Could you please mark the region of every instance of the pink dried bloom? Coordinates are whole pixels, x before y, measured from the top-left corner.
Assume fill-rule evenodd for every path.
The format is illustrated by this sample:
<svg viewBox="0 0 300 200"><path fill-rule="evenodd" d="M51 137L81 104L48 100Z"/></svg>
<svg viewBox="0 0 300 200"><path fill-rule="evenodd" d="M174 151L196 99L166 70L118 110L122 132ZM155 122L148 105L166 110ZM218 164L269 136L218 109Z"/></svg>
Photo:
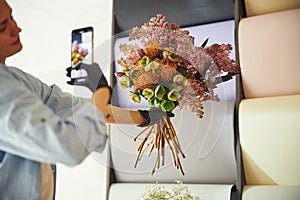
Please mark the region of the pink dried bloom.
<svg viewBox="0 0 300 200"><path fill-rule="evenodd" d="M176 69L173 67L169 65L160 65L158 71L157 69L156 73L162 82L168 82L172 80L174 75L176 74Z"/></svg>
<svg viewBox="0 0 300 200"><path fill-rule="evenodd" d="M115 76L120 77L124 76L126 73L124 72L115 72Z"/></svg>
<svg viewBox="0 0 300 200"><path fill-rule="evenodd" d="M80 54L84 57L86 57L87 56L89 52L88 53L88 49L81 49Z"/></svg>
<svg viewBox="0 0 300 200"><path fill-rule="evenodd" d="M137 68L138 64L138 63L145 54L145 53L138 45L128 44L121 44L120 47L121 52L125 53L124 54L124 57L123 57L118 60L118 64L129 69L133 69Z"/></svg>
<svg viewBox="0 0 300 200"><path fill-rule="evenodd" d="M232 46L229 44L213 44L213 45L206 47L205 48L206 53L208 53L211 57L218 68L220 72L228 72L235 73L240 71L238 64L237 66L234 60L230 58L230 54L232 50Z"/></svg>
<svg viewBox="0 0 300 200"><path fill-rule="evenodd" d="M135 91L137 90L141 90L157 84L158 82L158 78L157 74L152 71L150 71L146 72L145 70L141 69L140 71L136 73L133 79L132 78L135 87Z"/></svg>

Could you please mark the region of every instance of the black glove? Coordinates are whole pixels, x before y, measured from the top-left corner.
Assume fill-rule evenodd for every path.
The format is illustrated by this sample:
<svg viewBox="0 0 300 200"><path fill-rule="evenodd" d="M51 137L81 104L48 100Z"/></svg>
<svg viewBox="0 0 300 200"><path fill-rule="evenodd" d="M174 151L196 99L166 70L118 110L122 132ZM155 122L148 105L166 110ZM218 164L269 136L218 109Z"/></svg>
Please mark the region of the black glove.
<svg viewBox="0 0 300 200"><path fill-rule="evenodd" d="M164 116L169 117L173 117L175 116L174 113L170 112L164 112L160 109L151 107L149 110L138 110L145 120L146 122L144 124L140 125L137 126L142 127L144 127L155 124L160 118Z"/></svg>
<svg viewBox="0 0 300 200"><path fill-rule="evenodd" d="M102 87L107 87L111 90L110 86L109 86L105 76L104 75L101 69L97 63L94 63L90 65L88 64L83 63L79 64L75 67L69 67L66 69L67 73L66 75L71 78L71 80L66 82L71 85L79 85L84 86L88 88L93 92Z"/></svg>

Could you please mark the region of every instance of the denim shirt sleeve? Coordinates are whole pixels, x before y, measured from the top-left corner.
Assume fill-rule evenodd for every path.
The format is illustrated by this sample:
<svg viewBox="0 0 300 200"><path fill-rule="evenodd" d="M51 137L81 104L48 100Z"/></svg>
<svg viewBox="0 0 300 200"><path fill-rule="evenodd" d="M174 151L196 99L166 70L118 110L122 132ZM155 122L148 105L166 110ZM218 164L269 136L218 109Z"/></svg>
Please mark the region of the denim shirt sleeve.
<svg viewBox="0 0 300 200"><path fill-rule="evenodd" d="M0 69L0 149L6 152L32 160L40 162L55 163L62 163L68 165L75 165L82 161L90 152L95 151L102 152L106 143L106 127L103 116L90 102L63 92L56 86L49 87L33 77L9 72L6 70Z"/></svg>

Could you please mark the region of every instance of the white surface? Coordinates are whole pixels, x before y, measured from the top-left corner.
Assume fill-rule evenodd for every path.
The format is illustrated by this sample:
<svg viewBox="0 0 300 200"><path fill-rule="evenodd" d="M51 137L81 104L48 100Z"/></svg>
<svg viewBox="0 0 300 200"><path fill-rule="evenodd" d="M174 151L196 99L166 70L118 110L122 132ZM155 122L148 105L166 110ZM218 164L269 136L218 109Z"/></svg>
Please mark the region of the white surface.
<svg viewBox="0 0 300 200"><path fill-rule="evenodd" d="M217 185L188 184L184 184L188 186L190 191L193 196L199 196L201 200L230 200L230 197L232 185ZM116 184L112 184L110 188L109 195L109 200L118 200L122 199L131 200L138 200L142 193L143 193L144 187L148 185L149 184L126 184L118 183ZM173 188L175 184L163 184L164 187L169 190Z"/></svg>
<svg viewBox="0 0 300 200"><path fill-rule="evenodd" d="M154 160L157 150L153 151L152 156L147 158L148 149L136 168L133 167L137 156L136 149L140 140L134 142L133 138L143 129L131 126L121 125L115 125L111 126L111 144L112 160L118 182L157 182L174 182L174 180L181 180L187 183L192 183L235 184L236 180L236 164L234 152L234 133L233 126L234 102L205 103L205 114L203 119L200 119L193 113L186 111L175 110L175 117L171 119L176 131L182 148L187 158L181 160L185 175L181 175L180 171L175 169L172 162L169 149L166 147L166 159L165 166L161 168L151 177L151 171L154 164Z"/></svg>
<svg viewBox="0 0 300 200"><path fill-rule="evenodd" d="M235 60L234 39L234 21L232 20L204 25L182 28L190 31L191 36L195 37L195 45L200 46L208 37L209 39L207 45L210 45L214 43L227 43L232 45L233 49L231 54L231 58ZM218 88L215 89L215 91L218 95L221 101L225 100L226 101L230 101L235 100L236 96L236 92L235 77L233 79L218 85ZM147 108L147 102L144 100L138 105L129 100L130 89L125 90L121 88L116 84L115 90L117 94L118 102L120 107L129 108ZM124 55L120 52L119 45L123 43L134 43L137 41L128 41L128 38L120 38L115 40L114 47L114 55L115 59L114 61L115 67L115 71L122 71L122 67L118 65L117 60ZM116 80L119 81L118 77Z"/></svg>
<svg viewBox="0 0 300 200"><path fill-rule="evenodd" d="M43 0L38 1L34 0L20 1L8 0L9 4L13 7L13 15L19 26L23 30L20 34L20 38L23 45L23 51L12 57L7 59L7 64L16 66L38 77L48 84L57 84L64 90L74 93L74 87L66 84L67 79L66 75L66 67L70 66L71 60L71 30L88 26L94 26L94 60L98 62L104 72L109 74L110 54L110 42L112 34L112 0L103 1L91 0L86 1L74 0L66 0L62 1L58 0L49 1ZM91 95L84 87L82 96Z"/></svg>
<svg viewBox="0 0 300 200"><path fill-rule="evenodd" d="M277 186L271 185L273 186L245 186L243 190L242 199L243 200L299 200L300 198L300 186Z"/></svg>
<svg viewBox="0 0 300 200"><path fill-rule="evenodd" d="M102 162L106 160L103 158L106 153L106 150L100 154L95 152L87 157L81 164L75 167L69 167L62 165L57 165L57 175L56 196L55 200L66 200L70 199L75 200L101 200L105 198L106 194L105 192L107 187L106 182L106 164ZM101 158L101 160L98 159Z"/></svg>
<svg viewBox="0 0 300 200"><path fill-rule="evenodd" d="M22 29L20 36L24 47L21 52L7 60L7 64L18 67L36 76L48 84L57 84L65 91L81 96L90 97L91 93L85 88L75 88L66 84L67 78L65 69L70 66L71 38L71 31L76 28L86 27L90 25L94 27L95 33L94 39L95 51L95 61L99 63L102 69L105 73L109 74L110 54L110 50L109 41L111 37L112 15L112 0L99 1L95 0L82 1L78 0L54 0L50 1L42 0L31 0L21 1L7 0L13 9L13 15L18 24ZM90 199L88 200L104 199L105 195L106 180L104 175L105 171L105 166L91 155L81 164L75 167L71 168L62 165L58 165L57 189L56 200L64 200L68 199L77 200Z"/></svg>

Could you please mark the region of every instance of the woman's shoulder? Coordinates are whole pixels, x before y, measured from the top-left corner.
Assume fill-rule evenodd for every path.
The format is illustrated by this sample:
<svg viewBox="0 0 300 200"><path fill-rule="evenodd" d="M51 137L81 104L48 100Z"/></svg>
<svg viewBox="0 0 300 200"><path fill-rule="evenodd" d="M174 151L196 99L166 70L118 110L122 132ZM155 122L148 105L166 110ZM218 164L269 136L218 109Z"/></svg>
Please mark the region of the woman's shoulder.
<svg viewBox="0 0 300 200"><path fill-rule="evenodd" d="M0 68L2 69L1 73L2 75L7 74L5 75L12 76L14 79L19 80L32 82L42 82L41 80L27 72L17 67L11 66L6 66L2 67L2 65Z"/></svg>
<svg viewBox="0 0 300 200"><path fill-rule="evenodd" d="M9 72L11 73L20 74L28 74L26 72L21 69L17 67L11 66L5 66L4 69Z"/></svg>
<svg viewBox="0 0 300 200"><path fill-rule="evenodd" d="M25 72L20 69L16 67L3 65L4 64L0 64L0 70L2 75L7 74L12 74L10 75L19 74L26 74Z"/></svg>
<svg viewBox="0 0 300 200"><path fill-rule="evenodd" d="M19 68L11 66L3 66L5 67L0 67L1 68L0 72L0 76L4 79L8 82L13 85L17 85L20 84L27 87L28 88L33 91L39 91L43 88L46 89L46 87L50 87L45 84L39 79L28 73Z"/></svg>

